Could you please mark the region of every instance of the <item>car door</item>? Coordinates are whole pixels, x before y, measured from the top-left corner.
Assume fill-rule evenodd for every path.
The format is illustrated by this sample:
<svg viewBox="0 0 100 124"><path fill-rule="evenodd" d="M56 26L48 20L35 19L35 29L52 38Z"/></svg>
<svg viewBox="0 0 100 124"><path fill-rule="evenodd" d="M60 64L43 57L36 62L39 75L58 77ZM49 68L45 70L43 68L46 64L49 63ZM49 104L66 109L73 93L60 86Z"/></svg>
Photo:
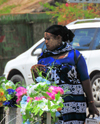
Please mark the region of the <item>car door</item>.
<svg viewBox="0 0 100 124"><path fill-rule="evenodd" d="M96 70L100 71L100 28L98 28L98 30L95 36L94 41L92 47L93 47L91 53L89 63L88 67L89 65L89 69L90 73Z"/></svg>
<svg viewBox="0 0 100 124"><path fill-rule="evenodd" d="M88 71L90 71L89 68L90 66L89 65L90 57L92 53L92 45L94 37L96 32L96 28L81 28L79 29L75 29L74 33L75 35L75 36L71 44L72 44L73 48L77 49L78 50L82 53L83 57L85 58L88 69Z"/></svg>
<svg viewBox="0 0 100 124"><path fill-rule="evenodd" d="M43 40L43 42L39 44L39 45L35 47L36 48L32 50L29 55L27 59L27 61L25 65L26 67L25 66L26 74L27 78L26 76L26 82L29 84L33 83L32 74L31 75L31 70L30 70L33 65L37 64L38 58L39 55L35 54L34 54L37 49L39 50L41 47L41 53L46 47L46 46L44 42Z"/></svg>
<svg viewBox="0 0 100 124"><path fill-rule="evenodd" d="M92 83L91 87L92 85L92 90L95 103L95 105L100 107L100 28L99 28L95 36L94 41L92 47L93 45L93 50L91 52L89 63L88 67L91 74L91 85Z"/></svg>

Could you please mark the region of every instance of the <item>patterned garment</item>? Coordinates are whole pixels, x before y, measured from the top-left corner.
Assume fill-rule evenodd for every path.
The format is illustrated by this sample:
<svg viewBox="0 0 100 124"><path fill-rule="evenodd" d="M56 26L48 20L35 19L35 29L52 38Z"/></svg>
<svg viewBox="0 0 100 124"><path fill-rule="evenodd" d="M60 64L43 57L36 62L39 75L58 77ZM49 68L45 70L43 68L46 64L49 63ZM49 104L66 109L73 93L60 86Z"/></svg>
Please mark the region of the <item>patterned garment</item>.
<svg viewBox="0 0 100 124"><path fill-rule="evenodd" d="M65 96L64 99L64 106L65 106L61 111L62 116L59 120L58 124L83 124L86 117L86 103L85 101L84 94L81 82L77 78L77 73L75 67L67 64L62 64L59 68L58 66L52 69L50 74L51 78L53 81L54 82L65 90L67 89L70 90L66 92L65 95L69 94L67 95L69 96Z"/></svg>
<svg viewBox="0 0 100 124"><path fill-rule="evenodd" d="M65 93L64 102L64 107L61 111L62 116L60 117L59 118L59 122L58 120L57 124L84 124L84 123L86 116L86 101L85 99L83 90L82 85L80 81L77 77L77 72L75 67L74 54L74 50L70 50L72 51L69 51L68 56L62 59L54 59L54 58L50 56L51 57L41 58L38 62L38 64L40 64L44 65L50 69L53 63L54 66L51 71L49 76L50 76L52 80L52 84L54 82L65 90L67 89L70 90ZM89 79L89 77L86 64L84 59L82 55L80 59L78 62L77 69L80 73L80 77L81 81L83 81ZM80 53L77 51L76 50L77 57L78 57Z"/></svg>

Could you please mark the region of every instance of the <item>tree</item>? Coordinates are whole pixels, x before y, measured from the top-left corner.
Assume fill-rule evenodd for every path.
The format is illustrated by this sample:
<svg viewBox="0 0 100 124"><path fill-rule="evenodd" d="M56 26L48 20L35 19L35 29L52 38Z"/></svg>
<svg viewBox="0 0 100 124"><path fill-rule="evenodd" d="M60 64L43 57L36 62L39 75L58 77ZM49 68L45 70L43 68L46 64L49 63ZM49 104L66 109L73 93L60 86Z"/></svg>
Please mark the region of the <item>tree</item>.
<svg viewBox="0 0 100 124"><path fill-rule="evenodd" d="M85 18L88 19L96 17L99 17L100 15L100 5L98 4L94 4L88 3L90 4L84 3L65 3L55 2L55 5L50 5L49 3L43 4L42 4L44 7L47 14L52 15L52 17L50 21L53 23L55 23L56 20L58 23L59 24L65 25L77 19L81 19ZM87 9L85 11L83 8L84 5Z"/></svg>

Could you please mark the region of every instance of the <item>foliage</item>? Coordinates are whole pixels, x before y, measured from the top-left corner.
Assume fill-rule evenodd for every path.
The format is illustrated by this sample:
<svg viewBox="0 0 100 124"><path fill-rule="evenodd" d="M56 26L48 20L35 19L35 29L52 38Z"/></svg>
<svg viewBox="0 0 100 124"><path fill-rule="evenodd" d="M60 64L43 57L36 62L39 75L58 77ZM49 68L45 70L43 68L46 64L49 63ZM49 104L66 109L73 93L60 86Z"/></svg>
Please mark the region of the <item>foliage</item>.
<svg viewBox="0 0 100 124"><path fill-rule="evenodd" d="M19 83L14 84L13 82L9 80L9 81L4 77L0 77L0 88L2 93L0 95L1 98L2 94L3 94L5 98L2 103L2 106L7 107L5 108L10 107L16 107L16 99L17 99L15 90L18 84Z"/></svg>
<svg viewBox="0 0 100 124"><path fill-rule="evenodd" d="M62 24L64 25L68 24L68 23L73 21L77 19L90 18L99 17L100 13L100 10L99 12L96 8L97 6L99 10L100 6L99 5L95 6L92 5L94 4L77 3L79 4L75 3L61 3L57 2L56 1L55 6L48 4L50 3L41 4L43 3L39 3L44 6L42 7L44 7L46 12L48 15L52 15L52 19L50 21L53 23L55 23L56 19L57 19L58 24ZM88 9L83 9L86 8Z"/></svg>
<svg viewBox="0 0 100 124"><path fill-rule="evenodd" d="M0 107L4 106L3 105L3 102L6 101L6 98L4 94L4 91L1 87L0 89Z"/></svg>
<svg viewBox="0 0 100 124"><path fill-rule="evenodd" d="M0 0L0 5L1 5L6 2L8 1L6 0Z"/></svg>
<svg viewBox="0 0 100 124"><path fill-rule="evenodd" d="M13 5L5 7L4 8L0 10L0 14L6 14L10 13L13 8L17 6L16 5Z"/></svg>
<svg viewBox="0 0 100 124"><path fill-rule="evenodd" d="M100 4L99 4L89 3L91 4L87 4L87 10L89 11L93 11L91 12L95 14L95 17L100 17Z"/></svg>

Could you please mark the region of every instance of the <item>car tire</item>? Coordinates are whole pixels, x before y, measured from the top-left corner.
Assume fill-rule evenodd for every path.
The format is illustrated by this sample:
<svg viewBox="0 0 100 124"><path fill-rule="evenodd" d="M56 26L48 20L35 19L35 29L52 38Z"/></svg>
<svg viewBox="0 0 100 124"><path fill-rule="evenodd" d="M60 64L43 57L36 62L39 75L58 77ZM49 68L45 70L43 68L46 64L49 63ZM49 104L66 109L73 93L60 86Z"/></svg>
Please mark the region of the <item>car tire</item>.
<svg viewBox="0 0 100 124"><path fill-rule="evenodd" d="M92 85L92 90L95 103L96 106L99 107L100 107L100 73L99 73L95 75L94 75L91 81Z"/></svg>
<svg viewBox="0 0 100 124"><path fill-rule="evenodd" d="M24 78L20 75L17 74L17 75L12 76L10 80L15 84L18 82L20 82L22 84L26 84Z"/></svg>

